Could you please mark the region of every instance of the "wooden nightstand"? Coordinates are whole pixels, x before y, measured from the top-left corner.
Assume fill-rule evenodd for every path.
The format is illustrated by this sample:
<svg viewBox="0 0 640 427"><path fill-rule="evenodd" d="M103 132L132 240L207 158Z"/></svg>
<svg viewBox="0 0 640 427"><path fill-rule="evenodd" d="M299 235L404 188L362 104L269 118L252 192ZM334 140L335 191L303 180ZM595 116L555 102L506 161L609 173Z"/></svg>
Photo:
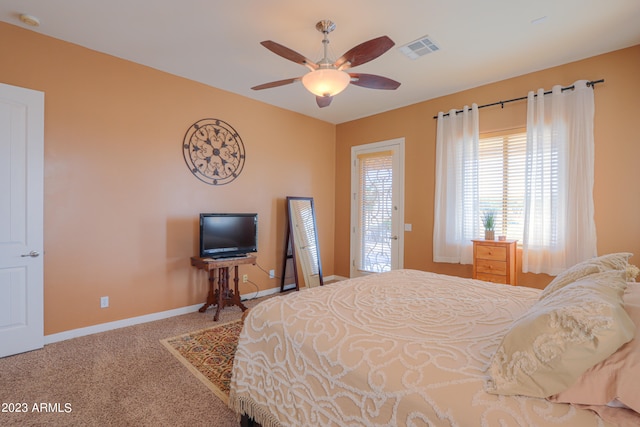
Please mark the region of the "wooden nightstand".
<svg viewBox="0 0 640 427"><path fill-rule="evenodd" d="M496 283L517 285L516 262L516 240L499 241L497 240L473 240L473 278Z"/></svg>

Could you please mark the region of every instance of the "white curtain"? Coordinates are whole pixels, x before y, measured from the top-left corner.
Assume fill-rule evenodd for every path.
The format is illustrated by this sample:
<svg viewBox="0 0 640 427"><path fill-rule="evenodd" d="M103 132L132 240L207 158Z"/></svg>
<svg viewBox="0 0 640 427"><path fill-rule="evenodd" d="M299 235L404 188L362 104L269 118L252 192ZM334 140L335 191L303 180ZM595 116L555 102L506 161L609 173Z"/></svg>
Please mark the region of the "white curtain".
<svg viewBox="0 0 640 427"><path fill-rule="evenodd" d="M433 256L434 262L473 264L473 249L471 239L476 238L480 235L479 224L478 167L479 123L478 107L473 103L471 109L465 106L462 113L456 114L456 110L451 110L446 118L440 111L437 122L436 159L436 184L435 195Z"/></svg>
<svg viewBox="0 0 640 427"><path fill-rule="evenodd" d="M596 256L596 234L594 218L593 190L594 174L594 146L593 129L594 107L593 90L587 86L587 81L579 81L574 84L574 89L563 92L560 86L553 87L551 94L545 95L543 89L528 94L527 118L527 137L525 209L522 262L523 272L544 273L554 275L579 262Z"/></svg>

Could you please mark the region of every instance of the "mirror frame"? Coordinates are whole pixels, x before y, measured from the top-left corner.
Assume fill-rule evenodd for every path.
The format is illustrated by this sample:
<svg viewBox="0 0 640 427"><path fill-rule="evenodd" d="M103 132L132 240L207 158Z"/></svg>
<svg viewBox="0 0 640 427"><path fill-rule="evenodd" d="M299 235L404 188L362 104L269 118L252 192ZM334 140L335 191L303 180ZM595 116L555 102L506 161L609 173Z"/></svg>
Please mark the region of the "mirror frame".
<svg viewBox="0 0 640 427"><path fill-rule="evenodd" d="M313 237L315 238L318 267L319 286L324 286L323 278L321 256L317 230L316 215L313 197L307 197L287 196L286 200L288 219L288 231L287 229L288 238L287 245L290 245L293 262L293 266L295 283L295 289L300 290L300 282L298 274L298 266L297 266L299 254L299 242L296 242L293 224L292 205L291 201L309 201L312 215L313 225ZM316 286L311 286L311 281L306 277L304 277L306 287L311 288Z"/></svg>

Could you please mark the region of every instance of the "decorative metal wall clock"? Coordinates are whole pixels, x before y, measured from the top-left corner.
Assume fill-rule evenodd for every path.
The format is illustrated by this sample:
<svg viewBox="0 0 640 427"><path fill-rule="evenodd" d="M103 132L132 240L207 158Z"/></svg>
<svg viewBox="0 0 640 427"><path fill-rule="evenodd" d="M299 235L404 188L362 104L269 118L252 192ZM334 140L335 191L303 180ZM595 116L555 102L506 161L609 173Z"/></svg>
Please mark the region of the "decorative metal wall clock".
<svg viewBox="0 0 640 427"><path fill-rule="evenodd" d="M245 148L239 135L231 125L219 119L202 119L193 124L186 132L183 143L183 153L185 161L193 175L205 183L213 185L221 185L229 183L239 176L245 163Z"/></svg>

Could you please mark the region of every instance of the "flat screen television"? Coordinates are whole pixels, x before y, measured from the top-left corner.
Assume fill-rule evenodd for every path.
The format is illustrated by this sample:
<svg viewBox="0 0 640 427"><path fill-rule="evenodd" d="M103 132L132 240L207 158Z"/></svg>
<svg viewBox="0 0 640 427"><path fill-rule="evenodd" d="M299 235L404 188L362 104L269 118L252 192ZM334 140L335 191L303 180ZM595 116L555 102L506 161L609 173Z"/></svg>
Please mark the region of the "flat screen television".
<svg viewBox="0 0 640 427"><path fill-rule="evenodd" d="M252 252L257 252L258 217L257 213L201 213L199 230L200 236L200 257L219 258L242 256Z"/></svg>

